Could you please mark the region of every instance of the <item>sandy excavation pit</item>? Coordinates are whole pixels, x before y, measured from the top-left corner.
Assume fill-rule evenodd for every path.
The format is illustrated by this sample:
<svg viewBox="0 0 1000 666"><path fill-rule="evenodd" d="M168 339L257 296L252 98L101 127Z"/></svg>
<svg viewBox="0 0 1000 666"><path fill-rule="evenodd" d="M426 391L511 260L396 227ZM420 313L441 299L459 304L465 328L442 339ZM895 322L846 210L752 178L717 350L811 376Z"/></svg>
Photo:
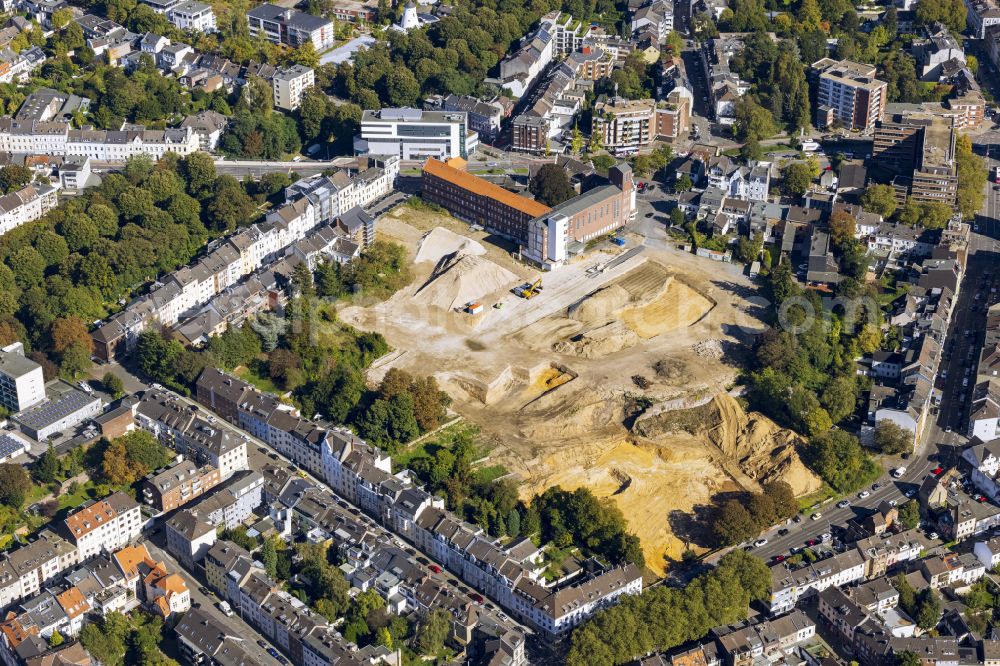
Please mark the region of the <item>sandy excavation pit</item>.
<svg viewBox="0 0 1000 666"><path fill-rule="evenodd" d="M711 311L715 303L656 261L646 261L620 278L593 290L562 312L543 319L526 328L518 337L527 345L538 350L552 349L558 352L590 358L596 358L634 347L638 342L693 325Z"/></svg>
<svg viewBox="0 0 1000 666"><path fill-rule="evenodd" d="M465 234L460 223L449 222L441 229L411 222L412 211L379 219L379 232L406 246L414 262L414 281L383 304L343 307L339 317L361 329L380 331L396 351L372 372L372 381L391 366L434 375L453 399L453 409L481 428L484 438L497 443L488 464L502 463L522 479L525 498L555 483L567 488L585 486L617 503L641 539L649 567L662 573L665 554L678 558L686 545L671 530L671 515L708 503L716 493L754 487L770 473L785 475L801 493L812 489L815 480L800 463L789 433L757 414L747 414L728 396L704 419L716 426L693 432L649 423L640 435L624 426L628 396L644 395L657 404L705 406L733 380L738 370L726 355L747 341L736 336L761 324L745 300L752 287L737 266L712 263L689 254L650 248L614 269L591 277L586 270L614 258L618 249L598 250L544 275L513 260L507 252L483 240L482 232ZM510 288L542 276L543 292L529 301L510 294ZM485 309L476 316L459 311L470 300L480 300ZM631 378L644 376L650 387L640 390Z"/></svg>

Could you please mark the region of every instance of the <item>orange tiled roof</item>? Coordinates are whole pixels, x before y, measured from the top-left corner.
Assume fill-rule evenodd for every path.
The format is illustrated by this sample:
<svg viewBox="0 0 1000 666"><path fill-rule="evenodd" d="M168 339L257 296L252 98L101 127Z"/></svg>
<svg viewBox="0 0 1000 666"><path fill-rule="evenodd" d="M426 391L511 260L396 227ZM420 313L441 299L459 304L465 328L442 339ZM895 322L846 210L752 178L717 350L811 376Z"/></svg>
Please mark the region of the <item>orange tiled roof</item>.
<svg viewBox="0 0 1000 666"><path fill-rule="evenodd" d="M39 631L38 627L34 625L26 629L17 618L16 614L9 612L7 618L0 626L0 630L6 637L10 645L15 648L30 635L38 635Z"/></svg>
<svg viewBox="0 0 1000 666"><path fill-rule="evenodd" d="M132 546L127 546L114 553L114 557L120 568L123 572L126 578L133 578L139 575L139 564L148 561L152 561L149 553L144 544L139 544Z"/></svg>
<svg viewBox="0 0 1000 666"><path fill-rule="evenodd" d="M170 594L181 594L187 591L187 586L182 577L175 573L163 577L157 581L156 586L164 590Z"/></svg>
<svg viewBox="0 0 1000 666"><path fill-rule="evenodd" d="M87 534L112 520L116 517L116 511L107 501L101 500L68 516L65 521L70 533L75 539Z"/></svg>
<svg viewBox="0 0 1000 666"><path fill-rule="evenodd" d="M533 219L548 213L551 209L540 202L518 195L490 182L455 168L433 158L429 158L423 167L423 171L444 180L473 193L490 198L509 207L524 213Z"/></svg>
<svg viewBox="0 0 1000 666"><path fill-rule="evenodd" d="M161 615L165 618L169 616L171 611L168 603L165 597L159 597L155 599L154 604L159 611Z"/></svg>
<svg viewBox="0 0 1000 666"><path fill-rule="evenodd" d="M90 607L80 590L74 586L61 593L56 597L60 605L69 618L73 619L88 611Z"/></svg>

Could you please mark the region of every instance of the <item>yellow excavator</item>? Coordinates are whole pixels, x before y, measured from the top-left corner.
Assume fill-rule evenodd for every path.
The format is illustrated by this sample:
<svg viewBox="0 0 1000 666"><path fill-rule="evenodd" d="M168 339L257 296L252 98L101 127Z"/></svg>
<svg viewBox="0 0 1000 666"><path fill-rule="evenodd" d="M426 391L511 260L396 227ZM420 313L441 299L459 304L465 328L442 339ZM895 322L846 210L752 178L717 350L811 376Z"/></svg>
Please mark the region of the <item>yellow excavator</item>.
<svg viewBox="0 0 1000 666"><path fill-rule="evenodd" d="M538 278L535 282L531 283L527 282L514 289L514 294L522 298L530 299L537 295L542 289L542 279Z"/></svg>

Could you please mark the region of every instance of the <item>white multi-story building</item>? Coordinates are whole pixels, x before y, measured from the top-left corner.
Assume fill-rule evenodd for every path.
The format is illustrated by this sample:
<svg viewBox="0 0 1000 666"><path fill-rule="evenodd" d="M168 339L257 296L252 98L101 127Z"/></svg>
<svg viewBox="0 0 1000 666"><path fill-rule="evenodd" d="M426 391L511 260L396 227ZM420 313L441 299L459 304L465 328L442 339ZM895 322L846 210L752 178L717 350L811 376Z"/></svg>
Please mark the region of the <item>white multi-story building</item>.
<svg viewBox="0 0 1000 666"><path fill-rule="evenodd" d="M123 493L117 492L104 499L90 502L72 513L65 520L65 525L79 553L79 561L83 561L102 552L111 552L122 548L138 537L141 533L143 523L138 502Z"/></svg>
<svg viewBox="0 0 1000 666"><path fill-rule="evenodd" d="M380 110L365 110L362 117L360 140L355 141L355 149L360 154L396 156L403 160L415 160L430 157L445 160L457 157L466 158L478 148L478 134L468 128L467 114L462 112L423 111L411 108L384 108Z"/></svg>
<svg viewBox="0 0 1000 666"><path fill-rule="evenodd" d="M48 530L43 530L37 539L8 554L0 563L0 606L5 608L18 601L29 598L39 592L42 587L79 562L77 548L60 536Z"/></svg>
<svg viewBox="0 0 1000 666"><path fill-rule="evenodd" d="M290 67L279 69L275 74L272 80L275 107L288 111L294 111L300 107L304 93L315 85L315 77L314 70L303 65L295 65Z"/></svg>
<svg viewBox="0 0 1000 666"><path fill-rule="evenodd" d="M995 439L988 442L967 447L962 453L963 460L968 463L971 468L971 479L974 485L984 494L994 500L1000 499L1000 485L998 485L997 474L1000 469L1000 440Z"/></svg>
<svg viewBox="0 0 1000 666"><path fill-rule="evenodd" d="M0 151L60 156L77 155L104 161L124 161L133 155L144 154L160 160L166 152L173 152L181 156L186 156L200 149L198 137L190 128L180 128L160 130L134 129L116 131L108 130L72 130L67 122L53 121L19 121L5 117L0 119Z"/></svg>
<svg viewBox="0 0 1000 666"><path fill-rule="evenodd" d="M168 13L170 22L180 29L206 33L215 32L217 28L215 15L211 6L196 0L188 0L176 6Z"/></svg>
<svg viewBox="0 0 1000 666"><path fill-rule="evenodd" d="M41 366L23 355L23 346L19 341L0 349L0 404L13 412L18 412L41 402L46 398L44 378Z"/></svg>
<svg viewBox="0 0 1000 666"><path fill-rule="evenodd" d="M865 577L865 560L857 550L849 550L816 563L792 571L784 563L772 565L772 594L770 604L771 615L778 615L792 610L799 599L809 593L822 591L832 586L838 587L861 580Z"/></svg>
<svg viewBox="0 0 1000 666"><path fill-rule="evenodd" d="M33 183L20 190L0 197L0 236L21 224L38 219L57 205L57 190L49 184Z"/></svg>

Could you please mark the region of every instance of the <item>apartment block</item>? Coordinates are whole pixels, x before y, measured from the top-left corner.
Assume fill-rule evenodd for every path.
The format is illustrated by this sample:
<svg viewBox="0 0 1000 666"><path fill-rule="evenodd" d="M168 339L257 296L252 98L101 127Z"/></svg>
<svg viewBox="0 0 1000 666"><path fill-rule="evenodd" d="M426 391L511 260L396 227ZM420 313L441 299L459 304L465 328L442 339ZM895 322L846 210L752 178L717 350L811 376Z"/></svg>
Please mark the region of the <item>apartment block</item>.
<svg viewBox="0 0 1000 666"><path fill-rule="evenodd" d="M546 118L521 114L513 120L511 127L511 137L512 149L516 151L538 153L544 152L548 146L549 122Z"/></svg>
<svg viewBox="0 0 1000 666"><path fill-rule="evenodd" d="M77 547L79 561L83 561L102 552L109 552L120 549L136 539L141 533L143 524L138 503L123 493L117 492L104 499L89 502L67 516L65 526L71 540Z"/></svg>
<svg viewBox="0 0 1000 666"><path fill-rule="evenodd" d="M275 74L272 80L275 107L288 111L293 111L299 108L305 92L313 87L315 83L315 75L312 69L303 65L295 65L287 68L279 69Z"/></svg>
<svg viewBox="0 0 1000 666"><path fill-rule="evenodd" d="M395 156L402 160L433 158L446 160L457 157L466 158L478 148L478 134L469 128L467 114L463 112L433 111L423 111L411 108L384 108L380 110L365 110L362 117L360 137L355 140L355 149L358 154Z"/></svg>
<svg viewBox="0 0 1000 666"><path fill-rule="evenodd" d="M151 473L144 481L142 485L143 501L159 513L170 511L199 497L219 484L221 480L218 469L211 466L199 467L189 460L183 460L157 473Z"/></svg>
<svg viewBox="0 0 1000 666"><path fill-rule="evenodd" d="M38 219L57 205L57 190L49 184L33 183L22 189L0 197L0 235L27 222Z"/></svg>
<svg viewBox="0 0 1000 666"><path fill-rule="evenodd" d="M334 24L327 19L291 9L286 9L272 4L265 4L251 10L246 14L251 37L261 37L275 44L285 44L296 48L310 41L318 53L333 47L335 43Z"/></svg>
<svg viewBox="0 0 1000 666"><path fill-rule="evenodd" d="M667 140L675 140L684 138L690 128L690 121L693 105L693 97L689 90L683 89L675 89L668 93L665 99L656 103L654 114L655 124L654 134L657 138Z"/></svg>
<svg viewBox="0 0 1000 666"><path fill-rule="evenodd" d="M812 64L811 69L817 88L817 126L826 128L834 125L866 132L874 129L876 123L882 119L887 101L887 83L876 78L876 67L847 60L836 61L829 58L824 58Z"/></svg>
<svg viewBox="0 0 1000 666"><path fill-rule="evenodd" d="M995 0L966 0L964 2L967 12L967 23L974 37L978 39L985 39L990 28L996 25L1000 25L1000 9Z"/></svg>
<svg viewBox="0 0 1000 666"><path fill-rule="evenodd" d="M41 366L23 355L23 345L17 342L0 349L0 404L12 412L18 412L41 402L46 398L44 377Z"/></svg>
<svg viewBox="0 0 1000 666"><path fill-rule="evenodd" d="M634 154L651 143L655 135L654 113L656 106L652 100L629 100L619 97L610 98L603 96L594 104L591 132L599 137L603 148L616 155Z"/></svg>
<svg viewBox="0 0 1000 666"><path fill-rule="evenodd" d="M501 123L505 116L503 107L499 103L491 102L486 102L474 97L451 94L444 98L442 105L443 110L449 112L463 112L467 114L469 129L476 132L481 140L492 141L498 137L500 130Z"/></svg>

